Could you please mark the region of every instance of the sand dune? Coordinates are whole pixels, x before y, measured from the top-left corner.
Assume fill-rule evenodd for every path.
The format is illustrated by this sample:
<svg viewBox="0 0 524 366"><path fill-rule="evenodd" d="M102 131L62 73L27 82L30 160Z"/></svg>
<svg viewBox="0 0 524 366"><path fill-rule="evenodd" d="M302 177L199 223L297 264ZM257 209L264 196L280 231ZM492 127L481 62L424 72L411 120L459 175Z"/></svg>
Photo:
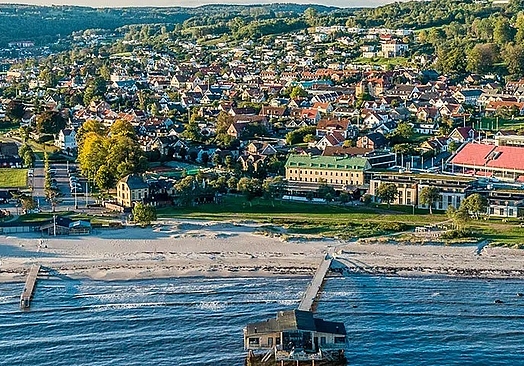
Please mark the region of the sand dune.
<svg viewBox="0 0 524 366"><path fill-rule="evenodd" d="M271 237L255 234L260 225L253 223L233 223L172 220L158 223L150 228L133 227L117 230L96 230L91 236L73 237L42 237L38 234L21 234L14 236L0 236L0 281L23 281L25 273L31 264L37 262L72 277L111 280L187 276L250 276L281 275L311 275L327 252L334 253L347 270L353 271L394 274L424 274L431 273L489 277L524 277L524 252L514 249L485 247L479 256L477 246L456 246L386 244L361 241L350 243L334 240L323 240L311 241L306 238L286 242L277 237Z"/></svg>

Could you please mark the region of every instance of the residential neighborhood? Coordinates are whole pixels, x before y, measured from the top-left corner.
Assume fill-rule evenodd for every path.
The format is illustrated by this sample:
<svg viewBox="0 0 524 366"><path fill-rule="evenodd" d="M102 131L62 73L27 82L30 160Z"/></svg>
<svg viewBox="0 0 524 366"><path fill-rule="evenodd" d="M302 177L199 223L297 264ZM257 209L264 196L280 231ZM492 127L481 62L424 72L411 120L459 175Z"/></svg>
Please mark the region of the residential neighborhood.
<svg viewBox="0 0 524 366"><path fill-rule="evenodd" d="M266 38L259 44L256 39L225 42L198 42L186 37L172 40L173 46L184 52L184 57L152 48L146 40L130 39L126 31L89 35L90 52L70 63L36 64L29 67L15 61L0 77L2 88L20 88L14 96L4 92L0 100L3 120L18 122L21 130L10 133L23 141L29 140L54 146L57 152L72 162L78 161L81 174L93 185L90 191L101 191L97 203L122 211L128 211L138 202L159 207L213 201L221 194L242 191L234 184L243 178L264 182L280 176L283 180L281 196L324 198L318 188L327 184L334 189L328 200L339 200L341 193L358 202L369 196L376 204L382 201L377 191L380 184L393 183L399 190L390 204L424 207L419 198L421 188L428 185L439 189L439 199L433 204L436 210L459 207L462 199L477 192L494 204L485 210L488 215L501 214L493 192L518 191L524 182L524 167L521 162L522 150L521 127L513 128L511 122L524 114L524 96L521 91L524 80L505 83L494 75L469 74L462 79L451 78L432 69L408 63L385 67L372 62L378 57L389 60L407 57L419 42L410 29L401 29L315 26L305 31L289 32ZM118 162L94 161L93 142L85 137L95 132L116 149L115 123L126 130L127 145L139 149L120 153L125 163L130 153L137 156L125 167ZM106 44L110 36L113 49L124 45L130 52L110 52L102 57L95 53ZM15 154L2 154L5 166L22 167L21 158ZM524 214L517 199L511 214L505 209L505 215L520 217ZM356 47L364 53L354 58L348 53ZM184 189L198 192L187 202ZM27 41L22 47L29 50L35 46Z"/></svg>

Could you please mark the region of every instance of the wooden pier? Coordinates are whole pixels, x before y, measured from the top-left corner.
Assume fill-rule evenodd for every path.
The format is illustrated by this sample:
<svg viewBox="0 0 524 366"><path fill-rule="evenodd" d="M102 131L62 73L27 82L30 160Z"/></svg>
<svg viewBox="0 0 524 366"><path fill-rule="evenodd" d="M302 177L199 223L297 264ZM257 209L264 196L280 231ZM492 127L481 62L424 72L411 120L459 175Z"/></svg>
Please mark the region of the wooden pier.
<svg viewBox="0 0 524 366"><path fill-rule="evenodd" d="M31 301L36 284L38 274L42 265L36 264L31 266L31 268L28 274L23 291L20 298L20 307L23 309L29 309Z"/></svg>
<svg viewBox="0 0 524 366"><path fill-rule="evenodd" d="M313 311L313 306L319 292L323 284L325 278L330 268L332 261L332 256L328 253L324 258L317 270L307 289L306 290L298 307L298 310L307 311Z"/></svg>

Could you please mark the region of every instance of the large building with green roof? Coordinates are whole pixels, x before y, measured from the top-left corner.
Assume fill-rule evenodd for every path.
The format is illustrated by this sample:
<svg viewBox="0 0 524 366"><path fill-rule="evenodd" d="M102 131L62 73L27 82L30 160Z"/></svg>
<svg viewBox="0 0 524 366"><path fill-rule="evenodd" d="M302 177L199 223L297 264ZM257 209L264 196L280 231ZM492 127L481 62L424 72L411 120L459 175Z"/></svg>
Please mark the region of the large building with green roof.
<svg viewBox="0 0 524 366"><path fill-rule="evenodd" d="M371 169L371 166L365 157L318 156L304 155L298 155L294 154L289 156L285 164L286 174L286 178L290 184L298 182L307 183L311 185L318 184L323 182L332 185L337 189L343 189L350 186L357 187L364 185L366 181L366 177L365 172Z"/></svg>

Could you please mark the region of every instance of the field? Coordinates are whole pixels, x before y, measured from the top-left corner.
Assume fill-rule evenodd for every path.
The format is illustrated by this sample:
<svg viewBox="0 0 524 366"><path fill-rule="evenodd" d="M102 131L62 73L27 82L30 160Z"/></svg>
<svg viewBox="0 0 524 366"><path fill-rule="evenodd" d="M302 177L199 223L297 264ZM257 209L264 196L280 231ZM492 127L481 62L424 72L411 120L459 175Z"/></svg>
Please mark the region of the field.
<svg viewBox="0 0 524 366"><path fill-rule="evenodd" d="M27 187L28 180L27 175L28 170L26 169L4 168L0 168L0 188L22 188Z"/></svg>

